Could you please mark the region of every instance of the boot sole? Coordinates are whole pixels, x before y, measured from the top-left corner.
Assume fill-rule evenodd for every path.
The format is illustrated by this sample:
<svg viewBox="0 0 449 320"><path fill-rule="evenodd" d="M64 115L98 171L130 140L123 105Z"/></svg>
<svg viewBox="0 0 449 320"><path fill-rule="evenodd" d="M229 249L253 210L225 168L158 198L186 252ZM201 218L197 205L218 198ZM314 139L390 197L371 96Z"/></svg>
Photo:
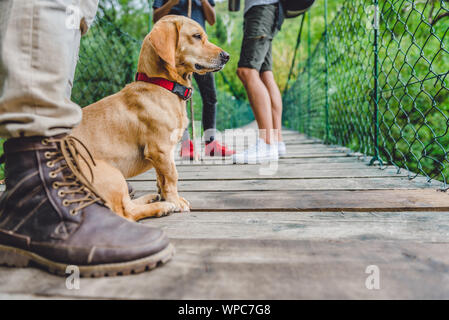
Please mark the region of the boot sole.
<svg viewBox="0 0 449 320"><path fill-rule="evenodd" d="M169 261L175 253L174 245L170 244L165 248L157 253L147 257L131 261L124 262L86 266L78 266L80 277L103 277L136 274L151 270ZM5 265L11 267L23 267L34 266L60 276L68 276L72 272L66 273L66 270L69 265L52 261L36 254L25 250L8 246L0 245L0 265Z"/></svg>

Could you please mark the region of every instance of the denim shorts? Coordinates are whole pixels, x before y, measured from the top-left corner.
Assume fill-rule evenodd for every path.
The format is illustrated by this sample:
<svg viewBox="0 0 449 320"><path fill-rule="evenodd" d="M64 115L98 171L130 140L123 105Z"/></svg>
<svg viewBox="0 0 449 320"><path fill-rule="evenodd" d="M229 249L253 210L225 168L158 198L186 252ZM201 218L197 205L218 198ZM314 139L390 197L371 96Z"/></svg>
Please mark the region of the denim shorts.
<svg viewBox="0 0 449 320"><path fill-rule="evenodd" d="M260 5L251 7L246 13L244 17L244 34L238 67L244 67L258 70L260 72L268 71L272 70L272 41L278 30L279 4L270 4L268 5Z"/></svg>

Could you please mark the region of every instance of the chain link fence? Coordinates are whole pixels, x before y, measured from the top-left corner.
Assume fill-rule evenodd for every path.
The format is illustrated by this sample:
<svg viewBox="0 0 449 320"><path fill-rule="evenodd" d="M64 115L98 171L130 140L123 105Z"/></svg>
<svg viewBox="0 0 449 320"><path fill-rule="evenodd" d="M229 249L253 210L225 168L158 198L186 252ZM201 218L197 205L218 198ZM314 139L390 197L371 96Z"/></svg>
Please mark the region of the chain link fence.
<svg viewBox="0 0 449 320"><path fill-rule="evenodd" d="M447 183L449 176L448 158L449 142L449 2L438 0L419 1L393 0L352 0L343 2L334 19L330 22L324 17L326 28L317 46L312 50L309 37L309 55L299 66L299 78L284 95L284 124L289 127L321 139L330 144L344 145L355 151L372 156L372 162L377 161L410 170L409 178L421 175ZM312 26L307 16L309 31Z"/></svg>
<svg viewBox="0 0 449 320"><path fill-rule="evenodd" d="M97 18L86 35L81 38L79 57L72 92L72 100L83 107L99 100L102 98L115 93L122 89L126 84L132 82L137 66L137 62L141 46L141 42L133 38L128 34L123 32L113 24L101 18Z"/></svg>

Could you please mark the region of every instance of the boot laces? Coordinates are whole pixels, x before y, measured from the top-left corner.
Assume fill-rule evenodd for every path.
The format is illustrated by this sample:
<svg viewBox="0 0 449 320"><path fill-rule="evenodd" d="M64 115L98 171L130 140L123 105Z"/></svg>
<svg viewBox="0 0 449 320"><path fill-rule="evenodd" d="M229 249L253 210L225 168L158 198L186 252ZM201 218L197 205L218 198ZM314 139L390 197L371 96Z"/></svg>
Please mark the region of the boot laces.
<svg viewBox="0 0 449 320"><path fill-rule="evenodd" d="M93 185L94 178L92 166L96 166L95 161L86 146L78 139L72 136L68 135L61 138L45 138L42 143L55 143L59 146L59 150L53 152L47 151L44 156L48 159L47 166L51 168L60 163L59 167L50 172L50 176L54 177L61 172L63 173L63 181L57 181L53 182L53 187L57 189L65 186L64 190L59 190L58 195L62 197L66 195L73 195L70 199L65 198L63 201L63 206L68 206L74 203L80 203L75 209L70 210L71 215L75 215L83 209L97 202L105 203ZM81 169L81 160L85 163L90 175L91 179L88 179ZM80 151L79 144L87 155L87 159ZM77 198L76 195L82 195Z"/></svg>

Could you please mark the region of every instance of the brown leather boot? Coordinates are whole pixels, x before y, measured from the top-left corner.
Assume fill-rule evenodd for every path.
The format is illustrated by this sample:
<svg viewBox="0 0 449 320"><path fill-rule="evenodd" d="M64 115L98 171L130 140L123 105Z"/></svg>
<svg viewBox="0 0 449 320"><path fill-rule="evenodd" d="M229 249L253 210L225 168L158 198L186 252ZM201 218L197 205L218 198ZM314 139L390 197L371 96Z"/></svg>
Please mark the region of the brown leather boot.
<svg viewBox="0 0 449 320"><path fill-rule="evenodd" d="M79 169L79 161L90 161L79 156L80 143L74 138L65 134L53 137L11 138L4 143L6 190L0 199L0 264L19 267L24 267L32 264L56 274L65 275L67 265L77 265L82 276L100 276L136 273L151 269L169 260L174 253L174 248L161 230L130 222L118 216L106 207L97 195L90 182Z"/></svg>

